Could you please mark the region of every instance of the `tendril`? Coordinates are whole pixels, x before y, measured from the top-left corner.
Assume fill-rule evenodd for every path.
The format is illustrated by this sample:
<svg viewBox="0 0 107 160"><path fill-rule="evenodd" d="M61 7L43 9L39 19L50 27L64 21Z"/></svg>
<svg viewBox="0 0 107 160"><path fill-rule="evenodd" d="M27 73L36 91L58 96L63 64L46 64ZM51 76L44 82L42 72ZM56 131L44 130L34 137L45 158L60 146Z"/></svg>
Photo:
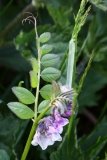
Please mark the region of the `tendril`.
<svg viewBox="0 0 107 160"><path fill-rule="evenodd" d="M28 17L22 20L22 25L24 25L24 22L29 21L29 23L31 22L35 26L35 21L38 15L38 13L36 12L36 17L33 14L29 12L24 12L23 14L30 14L30 16L28 16ZM34 19L32 20L32 19ZM34 21L33 21L34 20Z"/></svg>

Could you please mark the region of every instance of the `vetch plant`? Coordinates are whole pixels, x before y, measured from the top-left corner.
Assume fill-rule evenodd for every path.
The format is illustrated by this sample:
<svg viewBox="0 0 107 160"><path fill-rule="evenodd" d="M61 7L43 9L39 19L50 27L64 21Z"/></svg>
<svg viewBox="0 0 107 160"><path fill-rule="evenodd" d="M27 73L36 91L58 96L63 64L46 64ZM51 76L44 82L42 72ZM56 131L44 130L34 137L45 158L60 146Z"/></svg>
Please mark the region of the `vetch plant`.
<svg viewBox="0 0 107 160"><path fill-rule="evenodd" d="M79 95L85 77L90 66L93 56L92 54L91 59L81 80L79 86L75 89L75 82L76 64L77 44L77 40L78 34L85 21L89 11L90 11L90 5L86 11L85 7L88 1L89 0L82 0L79 11L75 20L75 24L71 39L69 43L69 51L67 50L68 57L66 85L61 84L58 79L59 79L61 75L61 71L53 66L61 61L59 55L51 53L53 46L47 43L51 37L51 33L46 32L38 36L37 28L37 24L35 16L31 13L25 12L30 15L22 21L22 24L27 21L28 21L34 24L36 37L36 45L38 53L37 59L33 57L30 60L32 69L29 73L30 77L30 83L32 88L36 88L36 93L34 96L30 91L25 88L17 86L12 88L12 90L16 97L18 98L19 102L12 102L8 103L8 107L21 119L32 119L33 123L29 136L27 141L22 155L21 160L25 160L29 151L31 144L35 146L40 145L43 151L49 146L54 144L57 141L62 141L61 133L63 132L63 127L68 124L67 133L67 145L66 149L67 153L66 155L68 160L70 159L70 154L72 148L72 144L70 142L71 135L71 131L73 126L73 122L76 116L78 108L77 103L76 105L78 95ZM40 89L40 77L48 83ZM39 93L44 100L38 105ZM34 111L27 106L34 103ZM63 63L61 63L61 68L63 68ZM44 115L48 112L48 116Z"/></svg>
<svg viewBox="0 0 107 160"><path fill-rule="evenodd" d="M38 125L36 133L32 142L32 146L33 145L35 146L39 144L43 150L47 148L47 146L52 145L53 145L55 141L61 141L62 139L63 138L59 135L61 134L63 130L63 126L64 126L69 123L68 119L67 119L72 113L72 103L74 94L73 90L68 90L68 88L64 86L61 86L62 93L59 95L54 99L53 98L53 102L51 102L52 108L50 116L46 117L41 120L40 121L39 125ZM67 90L69 91L66 91Z"/></svg>

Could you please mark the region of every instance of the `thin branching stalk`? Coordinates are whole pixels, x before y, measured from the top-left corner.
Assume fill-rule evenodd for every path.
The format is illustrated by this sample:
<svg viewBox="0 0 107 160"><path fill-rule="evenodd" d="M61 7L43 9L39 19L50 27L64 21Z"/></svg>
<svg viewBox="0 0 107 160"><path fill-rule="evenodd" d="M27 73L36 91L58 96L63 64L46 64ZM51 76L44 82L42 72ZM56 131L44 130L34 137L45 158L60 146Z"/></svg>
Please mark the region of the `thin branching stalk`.
<svg viewBox="0 0 107 160"><path fill-rule="evenodd" d="M41 72L40 66L41 68L40 63L41 54L40 51L40 44L37 31L36 24L36 17L35 20L35 28L36 38L38 53L38 63L39 67L38 76L38 85L36 91L35 105L34 109L35 115L35 121L37 117L37 111L38 101L39 93L40 79L40 70Z"/></svg>
<svg viewBox="0 0 107 160"><path fill-rule="evenodd" d="M37 108L38 104L39 92L40 78L40 60L41 56L40 49L40 44L37 31L36 23L36 19L32 14L32 18L33 18L35 23L34 24L35 26L36 40L38 52L38 63L39 67L38 76L38 85L36 91L36 95L34 107L34 111L35 115L34 118L34 122L31 129L27 142L25 146L25 148L23 152L21 160L25 160L27 156L28 152L30 148L31 142L35 132L39 119L37 119ZM42 112L45 114L44 112L46 111Z"/></svg>
<svg viewBox="0 0 107 160"><path fill-rule="evenodd" d="M81 29L81 28L84 24L87 16L90 10L90 7L88 7L88 8L85 12L85 7L88 1L89 0L82 0L80 6L80 8L75 19L75 25L72 33L72 37L70 42L72 42L73 40L74 44L73 42L73 47L69 47L69 55L70 53L71 55L72 56L68 55L68 57L69 57L73 60L68 60L68 62L68 66L69 66L72 64L69 64L70 63L72 62L73 63L73 67L72 65L71 67L72 68L68 67L69 70L68 72L67 70L67 82L68 80L67 85L68 83L70 87L71 84L71 88L73 86L75 86L75 80L76 66L77 46L77 40L78 34ZM73 121L75 117L75 113L77 109L77 107L75 107L77 99L78 94L77 93L74 97L73 104L72 108L73 114L70 118L70 122L69 123L67 135L68 135L68 139L67 154L68 155L67 158L69 160L70 154L70 148L71 150L70 145L71 147L70 140L70 136L72 135L70 135L72 127ZM71 52L71 50L73 50L72 55Z"/></svg>

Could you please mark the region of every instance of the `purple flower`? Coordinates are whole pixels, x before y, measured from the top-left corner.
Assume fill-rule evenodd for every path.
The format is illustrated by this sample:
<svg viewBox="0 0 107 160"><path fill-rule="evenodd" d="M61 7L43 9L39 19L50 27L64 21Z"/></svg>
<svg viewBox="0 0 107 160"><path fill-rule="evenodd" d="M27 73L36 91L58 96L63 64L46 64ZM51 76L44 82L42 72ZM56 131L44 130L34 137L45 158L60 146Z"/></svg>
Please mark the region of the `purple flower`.
<svg viewBox="0 0 107 160"><path fill-rule="evenodd" d="M68 86L60 86L61 92L61 94L57 96L57 100L53 103L52 114L53 116L55 108L58 108L59 111L61 116L66 118L72 115L72 103L74 96L74 90L69 88Z"/></svg>
<svg viewBox="0 0 107 160"><path fill-rule="evenodd" d="M62 141L62 137L59 135L61 134L63 130L63 126L67 125L69 122L70 121L66 118L72 115L72 103L74 95L74 91L67 86L60 86L61 93L57 96L53 104L51 115L41 120L37 128L36 132L32 141L31 144L35 146L40 145L43 150L45 150L48 146L53 145L55 141Z"/></svg>
<svg viewBox="0 0 107 160"><path fill-rule="evenodd" d="M66 117L66 118L71 116L72 114L72 103L68 103L66 106L66 108L65 112L60 116L65 117Z"/></svg>
<svg viewBox="0 0 107 160"><path fill-rule="evenodd" d="M56 117L56 119L55 119L51 116L47 116L49 117L44 118L42 122L40 122L38 126L35 134L33 139L31 143L32 145L37 146L39 144L44 151L48 146L53 145L55 141L62 141L62 137L60 136L60 132L61 134L63 130L63 126L67 124L68 123L63 120L64 119L63 117L60 122L60 118L62 117Z"/></svg>
<svg viewBox="0 0 107 160"><path fill-rule="evenodd" d="M69 122L69 120L65 118L64 118L61 116L59 111L58 108L54 108L53 113L51 114L54 118L55 119L54 123L54 127L58 130L59 133L62 133L63 129L63 126L67 125Z"/></svg>
<svg viewBox="0 0 107 160"><path fill-rule="evenodd" d="M52 110L52 115L56 114L55 113L56 107L58 109L61 116L67 118L72 115L72 103L70 102L66 103L68 102L60 101L56 100L54 103Z"/></svg>

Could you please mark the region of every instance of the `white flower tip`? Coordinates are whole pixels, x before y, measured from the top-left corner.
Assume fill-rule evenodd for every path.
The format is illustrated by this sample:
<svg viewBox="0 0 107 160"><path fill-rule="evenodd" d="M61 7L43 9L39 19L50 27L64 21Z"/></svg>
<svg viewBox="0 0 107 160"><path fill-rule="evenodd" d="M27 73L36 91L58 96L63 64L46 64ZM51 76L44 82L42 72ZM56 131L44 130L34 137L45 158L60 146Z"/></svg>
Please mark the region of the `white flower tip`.
<svg viewBox="0 0 107 160"><path fill-rule="evenodd" d="M61 88L60 88L62 93L66 92L70 90L70 87L67 85L63 85L65 86L61 86Z"/></svg>
<svg viewBox="0 0 107 160"><path fill-rule="evenodd" d="M37 146L39 144L34 140L33 139L31 143L33 146Z"/></svg>

